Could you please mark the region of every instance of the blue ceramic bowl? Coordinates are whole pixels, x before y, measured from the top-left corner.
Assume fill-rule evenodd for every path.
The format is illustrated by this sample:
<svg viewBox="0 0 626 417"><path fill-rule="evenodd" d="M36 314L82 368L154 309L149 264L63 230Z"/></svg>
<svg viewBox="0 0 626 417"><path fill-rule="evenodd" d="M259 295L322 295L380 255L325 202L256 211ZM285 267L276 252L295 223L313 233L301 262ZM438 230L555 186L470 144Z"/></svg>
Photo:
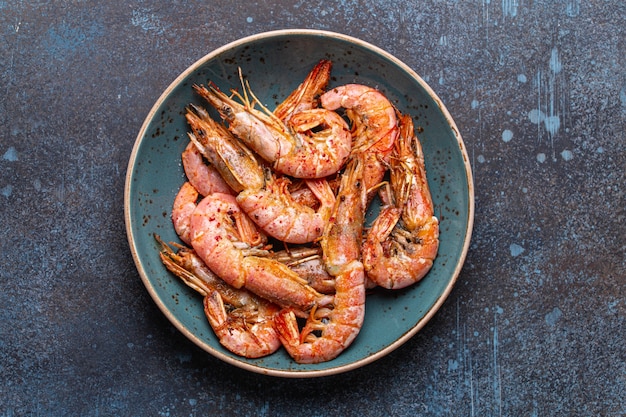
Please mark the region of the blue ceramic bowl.
<svg viewBox="0 0 626 417"><path fill-rule="evenodd" d="M371 363L399 347L418 332L438 310L450 292L460 272L469 246L474 214L474 192L468 155L455 123L441 101L427 84L410 68L388 53L363 41L340 34L313 30L281 30L252 36L233 42L206 55L186 70L165 90L148 115L138 135L129 161L125 190L125 219L130 248L140 276L149 293L163 313L184 335L207 352L228 363L255 372L284 377L312 377L340 373ZM378 88L403 112L413 116L425 154L426 166L436 214L440 220L440 246L438 255L429 274L417 284L400 291L376 291L367 297L365 323L354 343L333 361L312 365L298 365L281 349L273 355L260 359L247 359L232 354L219 344L203 313L201 297L165 269L158 258L159 249L152 234L159 234L164 241L178 241L170 217L173 200L185 178L181 163L181 153L188 143L184 109L190 102L205 105L192 90L192 85L212 81L225 91L239 85L238 67L249 80L254 92L265 105L272 109L295 88L322 57L333 61L331 87L347 83L359 83Z"/></svg>

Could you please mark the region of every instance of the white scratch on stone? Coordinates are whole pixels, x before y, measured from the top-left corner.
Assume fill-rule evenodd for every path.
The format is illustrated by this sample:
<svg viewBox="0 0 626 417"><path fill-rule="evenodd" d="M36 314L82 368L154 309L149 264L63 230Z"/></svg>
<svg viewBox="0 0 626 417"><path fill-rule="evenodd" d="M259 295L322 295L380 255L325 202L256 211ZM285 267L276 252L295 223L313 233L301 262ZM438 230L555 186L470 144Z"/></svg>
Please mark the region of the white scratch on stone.
<svg viewBox="0 0 626 417"><path fill-rule="evenodd" d="M502 397L501 374L501 369L500 369L498 353L499 349L499 338L498 333L497 314L502 314L503 311L501 307L497 306L496 307L494 314L493 341L493 363L494 379L493 383L494 395L494 402L498 405L499 409L499 414L497 415L502 415Z"/></svg>
<svg viewBox="0 0 626 417"><path fill-rule="evenodd" d="M551 54L549 66L551 71L555 74L556 74L560 73L562 69L562 65L559 56L558 50L556 47L552 49Z"/></svg>
<svg viewBox="0 0 626 417"><path fill-rule="evenodd" d="M549 92L547 115L544 123L550 139L553 150L554 148L554 138L558 132L561 124L561 113L563 110L561 104L560 95L563 88L561 85L561 78L557 76L562 72L562 64L559 55L558 49L555 47L551 50L551 54L549 64L550 71L548 75L548 94Z"/></svg>
<svg viewBox="0 0 626 417"><path fill-rule="evenodd" d="M536 107L530 110L528 114L528 118L532 123L537 125L537 138L538 142L542 142L542 126L547 134L552 153L552 159L556 161L554 143L559 131L562 127L564 118L567 114L567 84L566 77L563 73L564 68L558 48L555 45L550 51L550 55L547 64L547 72L538 67L536 75L532 80L536 85L537 96ZM519 76L517 80L521 82Z"/></svg>
<svg viewBox="0 0 626 417"><path fill-rule="evenodd" d="M502 0L502 2L503 16L506 17L507 15L513 17L517 16L517 12L518 10L519 4L518 0Z"/></svg>
<svg viewBox="0 0 626 417"><path fill-rule="evenodd" d="M551 116L545 117L544 121L545 127L550 136L553 136L557 134L559 130L561 122L560 117L557 115L553 115Z"/></svg>
<svg viewBox="0 0 626 417"><path fill-rule="evenodd" d="M165 33L166 28L161 21L160 18L149 10L145 9L139 10L132 10L131 24L134 26L139 27L145 31L148 32L152 31L160 35Z"/></svg>
<svg viewBox="0 0 626 417"><path fill-rule="evenodd" d="M566 15L569 17L575 17L579 15L580 13L580 8L581 0L568 0L566 7Z"/></svg>
<svg viewBox="0 0 626 417"><path fill-rule="evenodd" d="M483 27L485 27L485 31L486 31L485 35L486 39L486 44L489 44L489 29L491 22L490 24L489 9L489 4L492 2L489 0L482 0L482 7Z"/></svg>

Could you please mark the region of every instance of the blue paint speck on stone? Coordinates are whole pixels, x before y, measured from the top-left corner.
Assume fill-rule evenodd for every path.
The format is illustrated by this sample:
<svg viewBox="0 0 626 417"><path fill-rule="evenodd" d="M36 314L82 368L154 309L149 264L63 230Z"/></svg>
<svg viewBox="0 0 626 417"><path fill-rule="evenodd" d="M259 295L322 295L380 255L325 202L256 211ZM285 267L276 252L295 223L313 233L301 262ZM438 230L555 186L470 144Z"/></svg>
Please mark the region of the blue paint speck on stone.
<svg viewBox="0 0 626 417"><path fill-rule="evenodd" d="M12 162L18 161L18 154L15 148L11 146L7 150L4 154L3 157L4 160Z"/></svg>
<svg viewBox="0 0 626 417"><path fill-rule="evenodd" d="M516 257L522 254L525 250L524 248L517 244L514 243L510 245L510 250L511 256Z"/></svg>
<svg viewBox="0 0 626 417"><path fill-rule="evenodd" d="M0 191L3 196L8 198L9 197L10 197L13 191L13 189L12 185L5 185Z"/></svg>
<svg viewBox="0 0 626 417"><path fill-rule="evenodd" d="M550 326L555 326L556 324L561 318L563 314L561 310L557 307L555 307L550 313L546 314L545 319L546 323Z"/></svg>

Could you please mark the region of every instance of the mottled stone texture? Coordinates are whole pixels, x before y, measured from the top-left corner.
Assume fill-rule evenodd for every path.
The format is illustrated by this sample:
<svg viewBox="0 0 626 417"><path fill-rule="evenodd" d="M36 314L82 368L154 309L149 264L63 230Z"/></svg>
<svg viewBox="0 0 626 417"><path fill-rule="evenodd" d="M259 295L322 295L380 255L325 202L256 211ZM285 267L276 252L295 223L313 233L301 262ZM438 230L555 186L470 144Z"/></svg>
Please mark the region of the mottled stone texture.
<svg viewBox="0 0 626 417"><path fill-rule="evenodd" d="M83 416L301 415L536 416L626 416L626 220L625 216L626 124L626 3L620 0L429 0L395 5L386 0L297 2L165 1L24 0L0 2L0 306L0 416L44 415ZM305 27L344 32L386 49L416 70L434 88L455 118L470 155L476 187L476 222L466 265L449 299L423 331L389 356L354 372L316 380L284 380L248 373L218 361L196 347L169 324L144 289L128 251L123 216L123 197L126 168L135 137L153 102L181 71L211 50L240 37L272 29Z"/></svg>

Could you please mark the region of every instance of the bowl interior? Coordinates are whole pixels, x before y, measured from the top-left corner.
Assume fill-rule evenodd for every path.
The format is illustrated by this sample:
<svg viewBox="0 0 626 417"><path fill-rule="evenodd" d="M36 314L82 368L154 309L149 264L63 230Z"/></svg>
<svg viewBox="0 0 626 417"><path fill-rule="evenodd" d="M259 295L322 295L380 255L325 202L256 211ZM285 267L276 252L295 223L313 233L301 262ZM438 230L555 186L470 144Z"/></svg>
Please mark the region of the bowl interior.
<svg viewBox="0 0 626 417"><path fill-rule="evenodd" d="M158 306L177 328L200 347L231 364L256 372L289 377L321 376L344 371L369 363L398 347L419 330L442 304L457 278L467 250L473 222L473 189L469 164L462 140L444 106L427 85L411 70L392 56L364 42L336 34L312 31L279 31L247 38L214 51L191 66L161 96L148 116L138 136L129 164L125 194L125 212L129 242L141 278ZM249 80L252 90L265 105L272 109L300 84L312 67L323 57L333 62L331 87L347 83L361 83L380 89L401 111L412 115L425 155L427 172L437 215L440 221L440 250L431 271L420 283L400 291L375 291L367 297L365 323L355 342L335 360L315 365L297 365L282 349L268 357L260 359L239 358L221 347L208 324L202 310L201 297L164 269L158 257L158 247L152 235L157 233L166 241L178 241L169 216L174 198L185 179L180 156L188 141L184 109L190 103L206 105L192 90L192 85L213 82L224 91L239 87L238 70ZM376 211L374 207L369 214L370 220Z"/></svg>

